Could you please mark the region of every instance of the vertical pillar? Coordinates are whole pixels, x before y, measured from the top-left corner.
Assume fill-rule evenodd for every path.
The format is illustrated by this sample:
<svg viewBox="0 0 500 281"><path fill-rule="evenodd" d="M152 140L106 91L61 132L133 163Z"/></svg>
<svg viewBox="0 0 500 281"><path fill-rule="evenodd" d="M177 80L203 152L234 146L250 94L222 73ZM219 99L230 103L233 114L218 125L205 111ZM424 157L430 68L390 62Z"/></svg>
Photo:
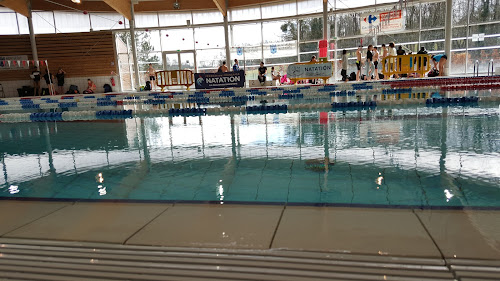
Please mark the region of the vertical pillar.
<svg viewBox="0 0 500 281"><path fill-rule="evenodd" d="M36 61L38 61L38 56L34 31L32 19L31 0L26 0L28 3L28 8L29 12L28 23L30 39L33 60L35 61L35 65L36 65Z"/></svg>
<svg viewBox="0 0 500 281"><path fill-rule="evenodd" d="M451 49L452 27L452 0L446 0L446 6L445 27L445 53L448 57L445 67L445 75L449 75L451 73L449 73L451 62Z"/></svg>
<svg viewBox="0 0 500 281"><path fill-rule="evenodd" d="M301 26L300 23L300 19L297 19L297 62L300 62L300 30Z"/></svg>
<svg viewBox="0 0 500 281"><path fill-rule="evenodd" d="M225 14L223 18L224 20L224 28L225 44L226 60L226 64L228 68L231 68L232 62L231 64L230 51L229 33L228 26L228 0L225 0L226 13Z"/></svg>
<svg viewBox="0 0 500 281"><path fill-rule="evenodd" d="M334 77L334 81L336 81L337 77L338 69L337 50L338 49L337 45L338 31L338 15L336 9L336 4L337 0L334 0L334 72L335 70Z"/></svg>
<svg viewBox="0 0 500 281"><path fill-rule="evenodd" d="M135 21L134 6L134 2L135 1L131 0L131 14L132 18L129 22L130 26L131 42L131 46L133 59L134 71L134 77L135 87L136 91L139 91L140 87L139 82L139 67L137 57L136 43L135 36Z"/></svg>
<svg viewBox="0 0 500 281"><path fill-rule="evenodd" d="M323 0L323 38L324 40L328 40L328 29L329 31L328 24L328 4L327 0Z"/></svg>

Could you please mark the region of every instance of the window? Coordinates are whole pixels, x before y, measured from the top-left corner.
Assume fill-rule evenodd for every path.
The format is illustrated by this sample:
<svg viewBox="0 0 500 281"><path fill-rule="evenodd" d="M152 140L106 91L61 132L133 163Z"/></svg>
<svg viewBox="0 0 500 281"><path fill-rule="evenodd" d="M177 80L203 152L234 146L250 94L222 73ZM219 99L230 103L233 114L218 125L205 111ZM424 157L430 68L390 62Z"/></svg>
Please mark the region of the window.
<svg viewBox="0 0 500 281"><path fill-rule="evenodd" d="M421 4L422 16L421 21L422 19L422 28L429 28L444 27L445 20L446 2L439 2L437 3L431 3Z"/></svg>
<svg viewBox="0 0 500 281"><path fill-rule="evenodd" d="M51 12L33 12L32 14L33 26L35 34L54 33L55 33L54 18L53 13Z"/></svg>
<svg viewBox="0 0 500 281"><path fill-rule="evenodd" d="M261 32L261 23L255 24L233 25L232 32L230 33L231 37L231 41L234 47L247 46L251 46L260 45L262 41Z"/></svg>
<svg viewBox="0 0 500 281"><path fill-rule="evenodd" d="M126 28L127 25L128 27L128 22L127 20L126 22L124 17L118 14L114 13L90 13L91 17L91 25L92 29L96 31L100 30L121 29ZM122 24L119 23L122 22Z"/></svg>
<svg viewBox="0 0 500 281"><path fill-rule="evenodd" d="M229 19L232 21L237 21L250 20L261 19L261 14L260 7L247 7L243 8L234 8L229 11L229 15L230 15ZM276 14L275 17L277 16Z"/></svg>
<svg viewBox="0 0 500 281"><path fill-rule="evenodd" d="M281 17L292 16L296 15L297 10L295 1L291 2L284 2L280 3L266 4L261 6L262 14L262 18L270 18Z"/></svg>
<svg viewBox="0 0 500 281"><path fill-rule="evenodd" d="M193 30L189 28L182 28L184 29L179 29L161 30L161 44L164 52L165 51L188 50L194 50Z"/></svg>
<svg viewBox="0 0 500 281"><path fill-rule="evenodd" d="M195 45L196 49L208 49L218 47L225 47L224 27L220 26L210 27L195 28Z"/></svg>
<svg viewBox="0 0 500 281"><path fill-rule="evenodd" d="M192 17L191 12L170 12L166 13L160 13L158 14L160 23L160 26L170 26L185 25L187 24L187 20L192 21Z"/></svg>
<svg viewBox="0 0 500 281"><path fill-rule="evenodd" d="M193 24L198 24L217 23L222 23L223 21L223 17L219 10L213 10L215 11L199 12L193 12Z"/></svg>
<svg viewBox="0 0 500 281"><path fill-rule="evenodd" d="M5 35L18 34L18 28L17 24L16 13L10 12L0 12L0 34Z"/></svg>
<svg viewBox="0 0 500 281"><path fill-rule="evenodd" d="M82 32L90 32L90 24L89 15L84 15L83 13L71 12L64 12L54 11L54 15L58 34L59 33Z"/></svg>
<svg viewBox="0 0 500 281"><path fill-rule="evenodd" d="M297 8L298 14L303 14L318 13L323 11L323 1L317 0L298 0L297 3Z"/></svg>
<svg viewBox="0 0 500 281"><path fill-rule="evenodd" d="M158 14L156 13L135 13L135 23L136 27L140 28L153 27L158 27Z"/></svg>
<svg viewBox="0 0 500 281"><path fill-rule="evenodd" d="M27 18L20 14L17 14L18 24L20 32L20 34L29 34L29 31L28 22Z"/></svg>
<svg viewBox="0 0 500 281"><path fill-rule="evenodd" d="M317 40L323 39L323 19L321 18L308 18L304 19L300 19L299 21L299 25L300 41L304 41Z"/></svg>

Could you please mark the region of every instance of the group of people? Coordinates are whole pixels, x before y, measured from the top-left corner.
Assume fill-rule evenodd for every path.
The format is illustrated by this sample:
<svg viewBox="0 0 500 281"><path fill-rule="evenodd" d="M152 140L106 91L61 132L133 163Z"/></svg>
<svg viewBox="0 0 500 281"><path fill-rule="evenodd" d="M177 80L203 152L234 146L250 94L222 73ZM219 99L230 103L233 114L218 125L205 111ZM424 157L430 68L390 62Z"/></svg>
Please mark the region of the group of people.
<svg viewBox="0 0 500 281"><path fill-rule="evenodd" d="M260 62L260 65L258 69L258 80L262 87L264 85L267 79L266 77L267 73L267 67L264 66L264 62ZM278 84L281 79L281 74L278 72L276 72L274 66L271 67L271 72L272 80L278 80ZM228 72L229 70L227 66L226 65L226 61L223 61L221 66L218 68L217 72L220 73ZM233 72L241 71L240 70L239 63L238 59L234 59L234 63L232 67Z"/></svg>
<svg viewBox="0 0 500 281"><path fill-rule="evenodd" d="M356 53L356 63L357 71L355 80L358 81L362 80L383 79L389 78L378 72L381 67L380 60L381 60L389 56L397 57L398 56L406 55L406 52L401 45L396 49L396 45L392 42L387 45L382 44L379 50L378 46L368 45L364 61L362 55L362 45L358 46ZM431 56L431 58L434 64L434 69L428 74L431 76L444 75L444 65L446 64L447 56L443 54ZM354 80L348 77L347 72L348 62L347 51L343 50L341 62L342 66L341 73L342 81ZM391 58L389 62L389 68L391 69L396 68L401 69L402 59L393 59ZM416 54L428 54L424 46ZM362 74L362 67L365 66L365 74ZM419 68L421 66L422 61L418 61ZM399 78L399 74L395 74L394 77ZM410 60L410 64L417 63ZM425 58L423 64L427 63Z"/></svg>
<svg viewBox="0 0 500 281"><path fill-rule="evenodd" d="M57 73L55 76L46 69L43 75L41 73L35 65L30 76L33 80L34 84L34 92L35 96L41 95L41 90L40 83L42 78L44 79L48 87L50 94L52 95L56 94L54 87L54 83L57 79L57 87L58 85L57 93L64 94L64 86L65 80L64 82L66 72L61 68L59 68Z"/></svg>
<svg viewBox="0 0 500 281"><path fill-rule="evenodd" d="M41 73L35 65L32 70L30 77L32 78L34 85L34 95L37 96L42 95L40 82L43 77L48 87L49 93L50 95L61 94L65 94L64 90L65 78L66 72L60 67L55 75L51 73L46 68L43 75ZM96 86L94 82L90 79L88 79L87 84L88 84L87 89L82 93L87 94L94 93L96 90ZM54 85L57 80L57 91L55 90Z"/></svg>

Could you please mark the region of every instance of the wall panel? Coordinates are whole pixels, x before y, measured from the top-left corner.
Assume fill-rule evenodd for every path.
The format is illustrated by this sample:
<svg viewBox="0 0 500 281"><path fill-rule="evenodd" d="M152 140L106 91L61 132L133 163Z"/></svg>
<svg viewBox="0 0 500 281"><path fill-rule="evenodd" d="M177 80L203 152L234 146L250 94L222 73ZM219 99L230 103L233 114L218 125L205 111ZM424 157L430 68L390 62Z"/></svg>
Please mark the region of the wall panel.
<svg viewBox="0 0 500 281"><path fill-rule="evenodd" d="M114 38L112 32L108 31L103 32L81 33L55 34L44 34L36 35L36 39L39 59L48 61L51 72L55 73L60 66L67 72L66 77L109 76L113 70L116 72L114 49ZM32 59L29 36L25 35L9 36L0 36L0 56L21 55L27 55L30 60ZM29 79L30 70L0 70L0 81L5 81L23 79Z"/></svg>

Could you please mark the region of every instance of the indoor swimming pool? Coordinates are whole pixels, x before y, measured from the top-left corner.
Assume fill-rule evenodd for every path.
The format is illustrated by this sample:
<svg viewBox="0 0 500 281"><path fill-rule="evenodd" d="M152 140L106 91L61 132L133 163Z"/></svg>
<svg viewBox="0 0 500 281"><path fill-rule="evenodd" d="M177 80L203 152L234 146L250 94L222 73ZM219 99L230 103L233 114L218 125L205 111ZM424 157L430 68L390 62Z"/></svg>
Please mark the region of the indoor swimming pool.
<svg viewBox="0 0 500 281"><path fill-rule="evenodd" d="M235 203L366 206L440 208L470 207L496 209L500 207L500 110L497 104L482 103L478 106L427 106L382 107L343 111L316 111L258 114L223 114L211 116L175 116L155 115L122 119L62 122L0 123L1 160L0 195L3 199L20 198L51 200L102 200Z"/></svg>

